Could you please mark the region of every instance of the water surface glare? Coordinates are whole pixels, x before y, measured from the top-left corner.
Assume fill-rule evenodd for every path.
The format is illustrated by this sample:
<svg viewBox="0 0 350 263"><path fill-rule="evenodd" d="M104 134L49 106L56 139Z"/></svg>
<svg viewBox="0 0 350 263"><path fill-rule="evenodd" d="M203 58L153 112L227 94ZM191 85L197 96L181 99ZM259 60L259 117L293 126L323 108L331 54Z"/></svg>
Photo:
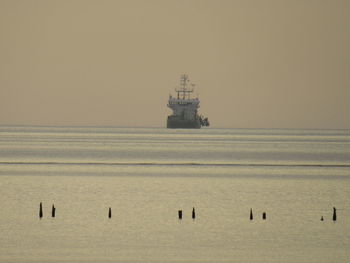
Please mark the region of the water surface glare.
<svg viewBox="0 0 350 263"><path fill-rule="evenodd" d="M258 130L230 129L173 130L151 128L37 127L0 127L0 245L0 262L347 262L349 257L350 237L350 131L340 130ZM39 219L39 202L43 203L43 218ZM333 206L337 209L337 222L332 221ZM56 208L56 218L51 218L51 208L54 203ZM193 206L196 210L196 220L190 218ZM178 220L178 210L183 210L183 220ZM252 207L254 219L249 221L249 212ZM108 207L112 207L112 218L108 218ZM262 212L267 213L267 220L262 220Z"/></svg>

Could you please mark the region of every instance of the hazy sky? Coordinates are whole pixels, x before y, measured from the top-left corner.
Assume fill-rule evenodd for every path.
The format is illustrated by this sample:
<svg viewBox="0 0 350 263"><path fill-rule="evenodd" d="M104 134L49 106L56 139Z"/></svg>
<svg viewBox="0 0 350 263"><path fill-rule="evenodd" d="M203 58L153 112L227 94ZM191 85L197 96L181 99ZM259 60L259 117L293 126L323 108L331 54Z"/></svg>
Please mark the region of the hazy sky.
<svg viewBox="0 0 350 263"><path fill-rule="evenodd" d="M201 100L200 112L209 117L212 127L259 128L350 128L350 0L331 0L327 1L319 0L241 0L140 0L110 1L96 0L66 1L0 0L0 125L93 125L165 127L167 115L172 112L166 106L169 94L179 83L180 74L187 73L197 86L196 90Z"/></svg>

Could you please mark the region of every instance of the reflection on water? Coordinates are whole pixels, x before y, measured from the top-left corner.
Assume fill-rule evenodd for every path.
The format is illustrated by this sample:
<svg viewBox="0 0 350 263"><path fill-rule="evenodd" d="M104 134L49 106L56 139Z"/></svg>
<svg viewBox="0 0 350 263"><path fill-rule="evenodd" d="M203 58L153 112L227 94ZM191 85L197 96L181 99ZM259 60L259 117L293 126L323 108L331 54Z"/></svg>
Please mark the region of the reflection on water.
<svg viewBox="0 0 350 263"><path fill-rule="evenodd" d="M102 177L90 176L1 176L0 181L1 192L0 243L0 261L5 262L51 262L55 261L98 262L177 262L181 261L190 262L259 262L263 261L278 262L345 262L349 256L350 207L348 201L350 186L347 180L311 180L305 179L202 177L148 177L128 176L120 177L106 176ZM331 221L333 205L339 208L337 222ZM39 220L39 202L43 202L44 210L44 218ZM51 219L51 209L53 203L56 208L56 217ZM179 221L176 212L183 209L183 220ZM191 215L192 207L196 207L196 219L192 220ZM108 218L108 206L113 208L113 217ZM249 220L249 209L253 208L254 220ZM268 220L262 221L262 214L266 211ZM323 215L326 221L319 221Z"/></svg>
<svg viewBox="0 0 350 263"><path fill-rule="evenodd" d="M186 130L66 127L0 127L0 262L346 262L349 257L350 237L350 209L349 205L350 181L350 140L349 131L259 130L240 130L218 129ZM332 222L333 206L337 207L338 221ZM39 219L39 202L43 202L44 218ZM57 217L51 219L51 208L54 203ZM192 207L196 207L196 220L191 219ZM177 211L183 209L183 219L179 221ZM251 207L254 214L254 220L248 220ZM108 218L108 207L112 208L112 218ZM262 212L267 212L267 220L262 220Z"/></svg>

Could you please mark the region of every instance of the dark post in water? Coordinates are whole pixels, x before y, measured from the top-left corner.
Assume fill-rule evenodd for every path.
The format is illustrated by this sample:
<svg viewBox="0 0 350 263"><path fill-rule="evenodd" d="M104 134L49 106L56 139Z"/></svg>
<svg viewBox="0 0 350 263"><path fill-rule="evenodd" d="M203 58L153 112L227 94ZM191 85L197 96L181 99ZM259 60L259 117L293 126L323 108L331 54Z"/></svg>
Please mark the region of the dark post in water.
<svg viewBox="0 0 350 263"><path fill-rule="evenodd" d="M112 216L112 212L111 207L109 207L109 211L108 216L110 219Z"/></svg>
<svg viewBox="0 0 350 263"><path fill-rule="evenodd" d="M192 215L192 219L195 219L195 208L193 206Z"/></svg>
<svg viewBox="0 0 350 263"><path fill-rule="evenodd" d="M333 207L333 221L336 221L337 219L336 209L337 208Z"/></svg>
<svg viewBox="0 0 350 263"><path fill-rule="evenodd" d="M263 220L266 220L266 212L263 212L262 217Z"/></svg>
<svg viewBox="0 0 350 263"><path fill-rule="evenodd" d="M178 215L179 219L182 219L182 210L178 210Z"/></svg>
<svg viewBox="0 0 350 263"><path fill-rule="evenodd" d="M55 217L55 213L56 209L53 203L52 208L52 217L54 218Z"/></svg>
<svg viewBox="0 0 350 263"><path fill-rule="evenodd" d="M42 204L40 201L39 215L40 220L43 216L43 213Z"/></svg>
<svg viewBox="0 0 350 263"><path fill-rule="evenodd" d="M253 213L251 208L250 211L250 220L253 220Z"/></svg>

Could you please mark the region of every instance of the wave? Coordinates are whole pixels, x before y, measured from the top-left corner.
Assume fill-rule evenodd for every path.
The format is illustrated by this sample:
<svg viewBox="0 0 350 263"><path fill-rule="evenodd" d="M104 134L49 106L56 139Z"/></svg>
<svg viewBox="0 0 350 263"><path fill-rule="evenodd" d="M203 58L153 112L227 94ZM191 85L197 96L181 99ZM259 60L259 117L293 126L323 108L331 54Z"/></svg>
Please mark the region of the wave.
<svg viewBox="0 0 350 263"><path fill-rule="evenodd" d="M339 167L350 168L350 164L321 164L299 163L245 163L210 163L188 162L175 162L171 163L167 162L58 162L54 161L42 162L21 162L1 161L0 165L73 165L110 166L198 166L231 167L326 167Z"/></svg>

